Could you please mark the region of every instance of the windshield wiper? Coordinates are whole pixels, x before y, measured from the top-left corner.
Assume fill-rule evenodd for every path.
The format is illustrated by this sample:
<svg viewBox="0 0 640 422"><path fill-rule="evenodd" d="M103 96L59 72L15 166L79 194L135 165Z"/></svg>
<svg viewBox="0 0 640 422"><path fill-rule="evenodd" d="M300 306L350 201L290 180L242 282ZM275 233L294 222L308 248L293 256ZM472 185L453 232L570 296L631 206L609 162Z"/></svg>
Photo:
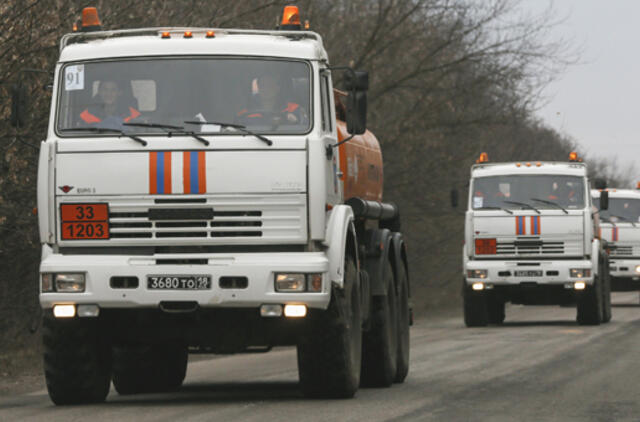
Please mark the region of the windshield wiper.
<svg viewBox="0 0 640 422"><path fill-rule="evenodd" d="M77 131L99 133L117 133L122 136L125 136L138 142L145 146L147 145L147 141L133 134L128 133L123 131L119 129L99 127L84 127L80 128L67 128L59 130L65 132L72 132Z"/></svg>
<svg viewBox="0 0 640 422"><path fill-rule="evenodd" d="M506 212L510 214L512 214L514 213L510 210L502 207L494 206L482 206L484 207L475 208L475 210L501 210Z"/></svg>
<svg viewBox="0 0 640 422"><path fill-rule="evenodd" d="M631 223L633 227L636 227L636 224L631 220L625 217L620 216L616 215L611 215L611 216L619 219L623 221L625 221Z"/></svg>
<svg viewBox="0 0 640 422"><path fill-rule="evenodd" d="M503 200L502 202L511 204L516 205L522 206L533 210L538 214L540 214L540 211L536 208L529 204L521 202L507 200Z"/></svg>
<svg viewBox="0 0 640 422"><path fill-rule="evenodd" d="M568 214L568 211L563 207L557 203L555 202L542 199L534 198L530 198L530 200L531 200L547 204L554 206L560 209L566 214Z"/></svg>
<svg viewBox="0 0 640 422"><path fill-rule="evenodd" d="M217 125L223 127L228 127L236 129L241 132L255 137L266 143L267 145L271 146L273 143L273 141L261 135L247 129L244 125L229 123L222 122L204 121L185 121L182 123L193 125Z"/></svg>
<svg viewBox="0 0 640 422"><path fill-rule="evenodd" d="M182 134L190 136L208 146L210 145L209 141L192 131L185 131L184 127L164 124L152 123L125 123L122 125L137 127L153 128L157 128L162 129L167 131L169 137L175 134L179 135Z"/></svg>

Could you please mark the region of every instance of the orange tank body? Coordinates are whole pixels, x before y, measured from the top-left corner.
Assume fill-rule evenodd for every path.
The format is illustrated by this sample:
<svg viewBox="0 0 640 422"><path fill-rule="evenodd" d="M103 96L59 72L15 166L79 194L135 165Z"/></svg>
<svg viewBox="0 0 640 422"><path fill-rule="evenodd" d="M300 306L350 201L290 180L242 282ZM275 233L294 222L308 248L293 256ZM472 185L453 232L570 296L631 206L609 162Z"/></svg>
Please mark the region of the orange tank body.
<svg viewBox="0 0 640 422"><path fill-rule="evenodd" d="M342 179L344 183L344 200L354 197L376 201L382 201L383 185L383 166L380 145L373 133L367 130L364 134L354 136L354 138L339 146L339 166L343 175ZM346 123L342 121L337 121L338 142L349 136L346 127Z"/></svg>

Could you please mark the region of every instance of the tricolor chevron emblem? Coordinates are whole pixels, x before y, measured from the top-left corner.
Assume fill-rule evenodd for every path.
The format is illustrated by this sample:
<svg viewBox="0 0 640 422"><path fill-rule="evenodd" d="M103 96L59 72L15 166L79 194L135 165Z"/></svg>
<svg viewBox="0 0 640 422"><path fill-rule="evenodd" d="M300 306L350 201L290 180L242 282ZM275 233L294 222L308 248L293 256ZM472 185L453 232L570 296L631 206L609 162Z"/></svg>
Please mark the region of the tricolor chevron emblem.
<svg viewBox="0 0 640 422"><path fill-rule="evenodd" d="M541 220L540 216L530 216L530 235L541 235ZM526 216L516 216L516 235L527 235L526 220Z"/></svg>
<svg viewBox="0 0 640 422"><path fill-rule="evenodd" d="M206 193L207 186L206 179L206 155L205 151L155 151L149 153L149 194L201 194Z"/></svg>

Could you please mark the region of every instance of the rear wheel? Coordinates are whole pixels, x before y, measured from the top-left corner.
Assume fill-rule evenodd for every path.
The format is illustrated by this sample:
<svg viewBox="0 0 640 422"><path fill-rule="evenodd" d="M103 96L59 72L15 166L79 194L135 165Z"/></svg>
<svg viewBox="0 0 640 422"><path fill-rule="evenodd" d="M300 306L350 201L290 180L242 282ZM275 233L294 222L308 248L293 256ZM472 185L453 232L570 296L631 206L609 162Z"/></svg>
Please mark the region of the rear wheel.
<svg viewBox="0 0 640 422"><path fill-rule="evenodd" d="M397 332L398 336L397 355L397 364L394 382L399 383L404 382L409 370L410 348L410 314L409 303L408 280L405 265L400 259L397 265L397 281L398 303L398 325Z"/></svg>
<svg viewBox="0 0 640 422"><path fill-rule="evenodd" d="M101 338L97 319L59 319L46 315L43 320L44 369L47 388L51 400L57 405L82 404L103 402L108 394L110 385L110 347Z"/></svg>
<svg viewBox="0 0 640 422"><path fill-rule="evenodd" d="M473 291L471 287L463 279L463 306L464 322L467 327L479 327L486 326L489 321L489 317L484 294L484 291Z"/></svg>
<svg viewBox="0 0 640 422"><path fill-rule="evenodd" d="M398 303L392 267L390 261L386 260L383 270L383 278L387 292L386 296L376 296L372 298L372 311L370 328L363 337L362 372L361 385L369 387L390 387L396 378L398 358Z"/></svg>
<svg viewBox="0 0 640 422"><path fill-rule="evenodd" d="M186 375L188 356L187 347L181 344L172 343L161 345L132 345L113 347L113 382L117 392L122 395L157 392L167 392L177 390L182 384Z"/></svg>
<svg viewBox="0 0 640 422"><path fill-rule="evenodd" d="M581 325L599 325L603 318L603 305L602 282L602 270L597 277L594 277L594 283L591 285L587 285L584 290L578 292L577 309L577 322Z"/></svg>
<svg viewBox="0 0 640 422"><path fill-rule="evenodd" d="M305 396L317 398L352 398L359 387L362 347L362 321L357 270L353 258L348 256L345 259L344 289L333 289L330 305L326 311L311 315L311 325L308 334L303 337L297 347L298 365L300 384Z"/></svg>

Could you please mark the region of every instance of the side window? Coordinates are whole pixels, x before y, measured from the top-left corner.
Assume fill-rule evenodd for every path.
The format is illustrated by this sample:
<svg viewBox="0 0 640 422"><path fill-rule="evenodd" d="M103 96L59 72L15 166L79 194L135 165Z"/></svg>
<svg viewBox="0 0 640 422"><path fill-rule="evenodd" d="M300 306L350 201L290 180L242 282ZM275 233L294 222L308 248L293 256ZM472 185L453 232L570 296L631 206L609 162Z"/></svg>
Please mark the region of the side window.
<svg viewBox="0 0 640 422"><path fill-rule="evenodd" d="M322 131L329 132L333 130L331 117L330 104L330 94L329 89L328 76L324 75L321 78L321 90L322 124Z"/></svg>

